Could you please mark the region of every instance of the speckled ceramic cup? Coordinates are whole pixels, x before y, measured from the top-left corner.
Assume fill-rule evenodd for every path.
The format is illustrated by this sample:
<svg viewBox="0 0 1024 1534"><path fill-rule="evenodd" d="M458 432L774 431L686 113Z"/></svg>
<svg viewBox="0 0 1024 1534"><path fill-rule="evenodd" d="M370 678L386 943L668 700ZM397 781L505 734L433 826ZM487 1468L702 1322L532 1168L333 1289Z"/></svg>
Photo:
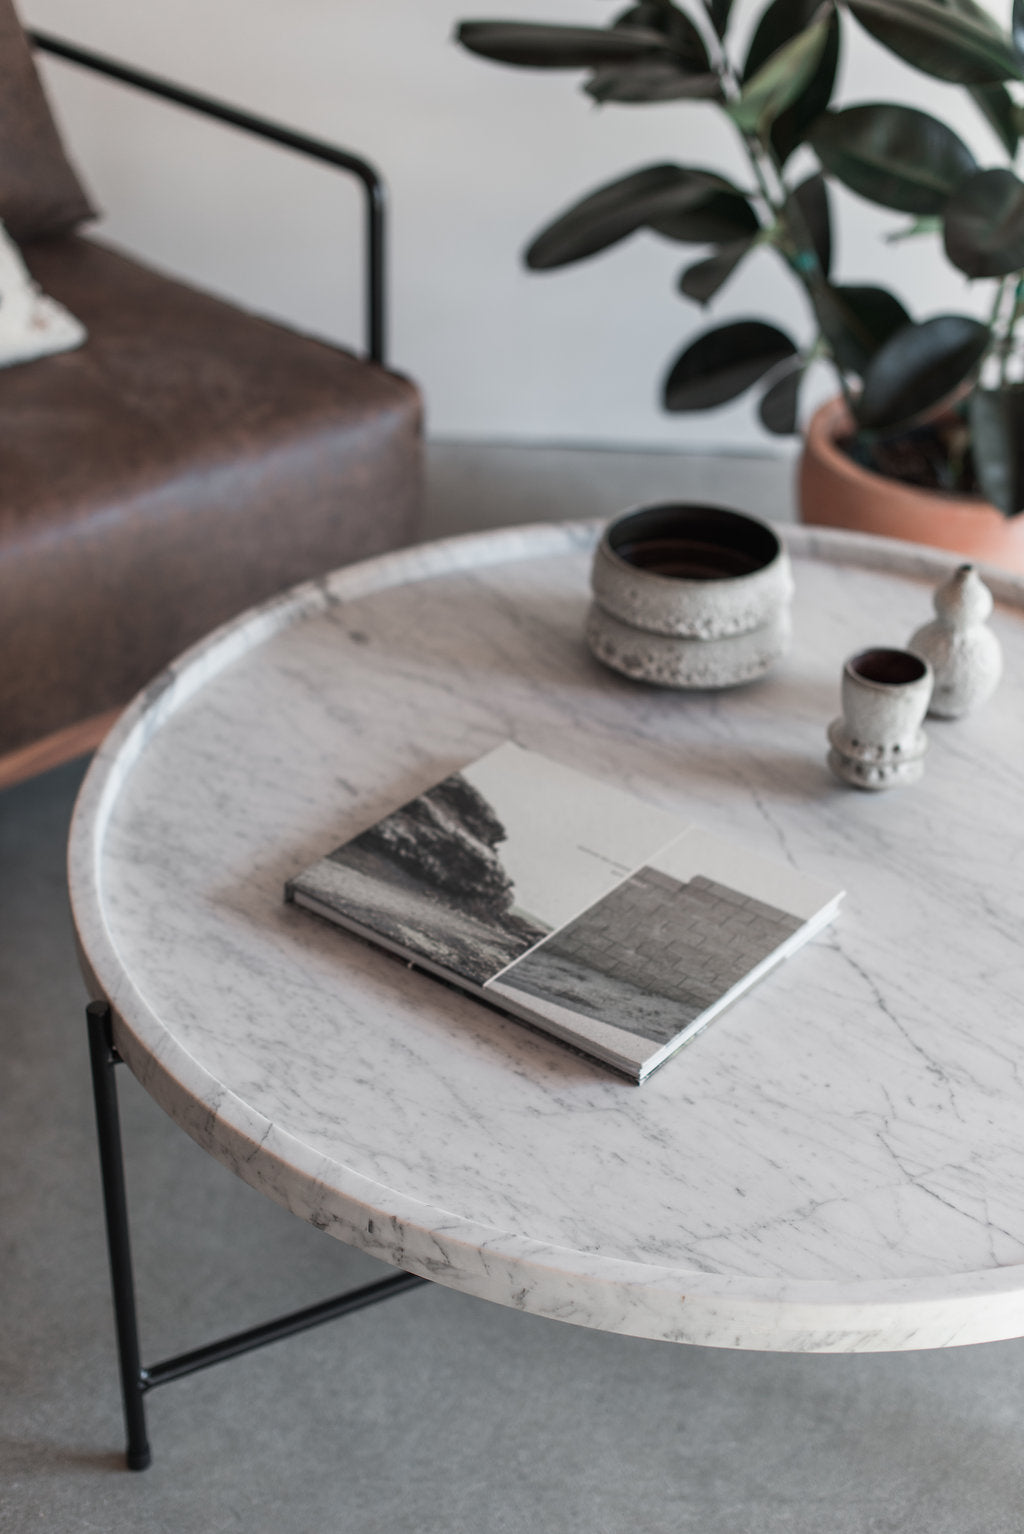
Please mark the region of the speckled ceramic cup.
<svg viewBox="0 0 1024 1534"><path fill-rule="evenodd" d="M875 791L917 781L921 774L927 742L922 725L931 696L934 677L928 662L916 654L898 649L874 648L850 657L844 665L841 684L842 715L830 724L828 764L836 776L853 786Z"/></svg>
<svg viewBox="0 0 1024 1534"><path fill-rule="evenodd" d="M608 525L596 549L592 570L593 607L587 625L587 639L596 657L633 678L667 686L710 688L738 685L764 673L788 647L792 576L788 558L774 529L755 518L723 508L683 503L665 503L624 514Z"/></svg>

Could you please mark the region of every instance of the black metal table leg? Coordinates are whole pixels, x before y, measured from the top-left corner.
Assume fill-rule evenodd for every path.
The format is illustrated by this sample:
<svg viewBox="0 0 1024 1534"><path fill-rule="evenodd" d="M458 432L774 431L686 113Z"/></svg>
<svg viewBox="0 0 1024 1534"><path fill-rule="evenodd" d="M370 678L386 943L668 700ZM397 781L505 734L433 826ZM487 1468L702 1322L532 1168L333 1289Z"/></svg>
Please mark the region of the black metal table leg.
<svg viewBox="0 0 1024 1534"><path fill-rule="evenodd" d="M90 1054L108 1246L127 1442L125 1459L130 1470L145 1470L151 1462L143 1399L144 1381L139 1344L115 1070L118 1059L111 1036L111 1013L107 1002L91 1002L87 1009Z"/></svg>
<svg viewBox="0 0 1024 1534"><path fill-rule="evenodd" d="M88 1030L107 1235L127 1441L125 1462L131 1470L143 1470L152 1463L147 1435L144 1396L152 1388L374 1304L427 1282L416 1275L401 1271L389 1277L147 1367L141 1363L115 1070L121 1059L113 1043L110 1004L98 1000L87 1007Z"/></svg>

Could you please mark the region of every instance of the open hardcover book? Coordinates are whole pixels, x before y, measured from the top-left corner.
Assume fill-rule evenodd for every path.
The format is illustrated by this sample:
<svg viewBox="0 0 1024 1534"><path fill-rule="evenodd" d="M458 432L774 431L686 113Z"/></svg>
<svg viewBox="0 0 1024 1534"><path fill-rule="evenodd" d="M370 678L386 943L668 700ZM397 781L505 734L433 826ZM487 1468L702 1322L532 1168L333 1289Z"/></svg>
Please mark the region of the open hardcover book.
<svg viewBox="0 0 1024 1534"><path fill-rule="evenodd" d="M831 919L843 894L687 823L622 791L508 742L440 782L306 869L286 885L286 897L576 1047L641 1082L777 962L789 955Z"/></svg>

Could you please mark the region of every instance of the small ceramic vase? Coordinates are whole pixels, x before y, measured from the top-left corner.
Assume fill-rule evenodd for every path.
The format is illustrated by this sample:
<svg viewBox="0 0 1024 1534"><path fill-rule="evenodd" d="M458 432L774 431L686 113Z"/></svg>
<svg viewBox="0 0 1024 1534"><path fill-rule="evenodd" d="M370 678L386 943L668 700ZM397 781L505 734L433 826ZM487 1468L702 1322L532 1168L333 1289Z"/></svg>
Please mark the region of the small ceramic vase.
<svg viewBox="0 0 1024 1534"><path fill-rule="evenodd" d="M830 724L828 766L839 779L855 787L873 791L916 782L921 776L927 740L921 727L930 699L934 677L927 661L909 651L875 648L848 658L843 670L841 690L843 714Z"/></svg>
<svg viewBox="0 0 1024 1534"><path fill-rule="evenodd" d="M939 718L958 718L984 702L995 690L1002 672L1002 653L999 641L986 622L993 609L993 597L972 564L963 564L935 591L933 602L937 617L917 630L908 642L908 649L925 659L932 668L936 680L928 713Z"/></svg>

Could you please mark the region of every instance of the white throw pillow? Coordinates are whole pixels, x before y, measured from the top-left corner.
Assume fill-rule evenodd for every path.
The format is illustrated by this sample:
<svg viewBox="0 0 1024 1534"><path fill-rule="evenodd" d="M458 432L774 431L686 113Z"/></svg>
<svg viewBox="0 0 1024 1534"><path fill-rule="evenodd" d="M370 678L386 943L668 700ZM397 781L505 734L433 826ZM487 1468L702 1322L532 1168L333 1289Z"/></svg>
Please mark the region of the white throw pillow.
<svg viewBox="0 0 1024 1534"><path fill-rule="evenodd" d="M27 271L19 249L0 222L0 368L78 347L86 338L86 331L79 321L63 306L43 293Z"/></svg>

